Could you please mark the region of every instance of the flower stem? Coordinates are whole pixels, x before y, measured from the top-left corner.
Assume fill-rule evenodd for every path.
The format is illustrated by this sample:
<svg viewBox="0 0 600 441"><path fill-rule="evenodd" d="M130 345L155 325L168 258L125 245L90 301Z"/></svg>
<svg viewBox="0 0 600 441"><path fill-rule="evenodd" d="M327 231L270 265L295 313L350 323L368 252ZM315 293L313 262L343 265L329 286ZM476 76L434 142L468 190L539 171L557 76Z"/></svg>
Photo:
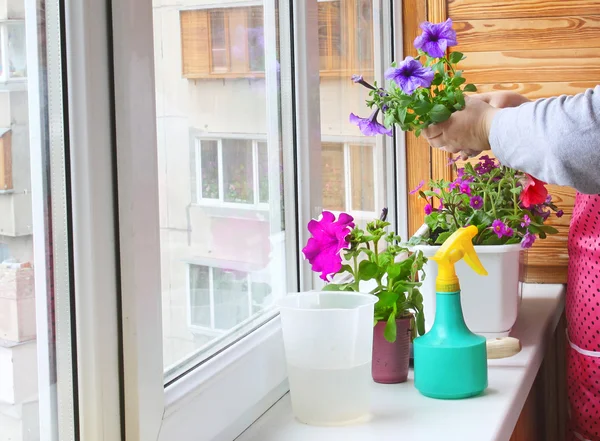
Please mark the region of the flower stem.
<svg viewBox="0 0 600 441"><path fill-rule="evenodd" d="M356 253L353 257L354 277L354 289L357 293L359 290L359 281L360 283L358 272L358 265Z"/></svg>

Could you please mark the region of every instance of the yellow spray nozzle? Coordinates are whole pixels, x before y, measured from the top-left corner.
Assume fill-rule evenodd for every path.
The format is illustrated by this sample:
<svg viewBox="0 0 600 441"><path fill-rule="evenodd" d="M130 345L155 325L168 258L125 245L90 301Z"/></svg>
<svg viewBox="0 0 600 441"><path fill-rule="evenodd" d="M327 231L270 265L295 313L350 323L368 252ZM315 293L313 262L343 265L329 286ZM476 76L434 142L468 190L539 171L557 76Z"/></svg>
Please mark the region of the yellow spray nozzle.
<svg viewBox="0 0 600 441"><path fill-rule="evenodd" d="M436 281L436 290L439 292L454 292L460 289L459 281L455 271L455 263L464 258L465 262L478 274L487 276L487 272L481 263L479 259L472 243L472 239L478 234L478 228L474 226L470 226L465 228L461 228L451 235L444 243L431 259L438 263L439 269Z"/></svg>

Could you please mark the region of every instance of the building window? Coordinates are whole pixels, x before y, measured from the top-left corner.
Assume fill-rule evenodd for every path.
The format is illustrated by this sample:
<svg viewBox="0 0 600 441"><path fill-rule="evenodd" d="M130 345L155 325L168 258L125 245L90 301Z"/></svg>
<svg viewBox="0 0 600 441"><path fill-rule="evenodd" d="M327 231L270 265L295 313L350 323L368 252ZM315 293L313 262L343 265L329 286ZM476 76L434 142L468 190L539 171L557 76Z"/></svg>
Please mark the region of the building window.
<svg viewBox="0 0 600 441"><path fill-rule="evenodd" d="M322 142L322 165L323 207L332 211L363 212L371 214L375 213L375 203L376 199L374 145L368 144L352 143Z"/></svg>
<svg viewBox="0 0 600 441"><path fill-rule="evenodd" d="M268 297L272 291L269 284L254 279L259 279L250 272L202 265L188 264L189 326L196 331L210 335L221 334L246 322L264 309L264 305L269 304Z"/></svg>
<svg viewBox="0 0 600 441"><path fill-rule="evenodd" d="M264 39L263 10L261 6L224 8L180 11L182 55L182 64L183 76L190 79L204 78L237 77L264 72Z"/></svg>
<svg viewBox="0 0 600 441"><path fill-rule="evenodd" d="M237 139L211 139L197 138L192 153L195 157L192 162L192 200L199 204L216 205L231 205L262 206L268 209L269 195L268 158L267 142L261 140Z"/></svg>
<svg viewBox="0 0 600 441"><path fill-rule="evenodd" d="M0 22L0 82L6 82L12 80L23 80L27 77L26 58L25 24L24 21L14 21L10 21Z"/></svg>
<svg viewBox="0 0 600 441"><path fill-rule="evenodd" d="M264 35L263 10L262 6L245 7L185 10L180 12L182 56L182 75L188 79L256 76L264 74ZM319 0L318 9L318 26L320 65L321 73L330 76L340 76L359 70L364 73L373 71L373 39L372 0Z"/></svg>

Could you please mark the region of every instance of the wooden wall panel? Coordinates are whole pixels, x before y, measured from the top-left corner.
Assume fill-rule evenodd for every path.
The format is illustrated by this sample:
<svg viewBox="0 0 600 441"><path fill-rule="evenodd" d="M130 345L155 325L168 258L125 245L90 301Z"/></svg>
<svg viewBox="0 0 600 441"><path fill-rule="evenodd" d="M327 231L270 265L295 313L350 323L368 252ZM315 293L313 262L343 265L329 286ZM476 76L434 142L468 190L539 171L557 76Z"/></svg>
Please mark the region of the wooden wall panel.
<svg viewBox="0 0 600 441"><path fill-rule="evenodd" d="M406 140L407 174L407 187L411 189L415 188L421 181L429 179L431 171L431 150L427 142L422 138L416 138L413 133L406 133ZM405 55L414 55L415 51L413 44L414 39L420 34L419 24L427 19L427 0L406 0L402 2L403 14L403 36L404 44L403 49ZM423 222L423 211L425 204L417 195L409 195L408 200L408 212L409 234L413 235Z"/></svg>
<svg viewBox="0 0 600 441"><path fill-rule="evenodd" d="M483 17L488 19L497 18L528 18L543 17L566 16L580 16L588 14L592 11L600 11L600 0L448 0L448 15L455 20L476 19Z"/></svg>
<svg viewBox="0 0 600 441"><path fill-rule="evenodd" d="M600 15L590 16L550 17L499 19L491 19L487 18L467 21L455 21L454 26L460 36L460 52L486 51L494 51L501 47L504 50L532 50L552 48L559 49L600 48ZM535 34L535 39L530 37Z"/></svg>
<svg viewBox="0 0 600 441"><path fill-rule="evenodd" d="M582 82L542 82L536 83L532 82L518 83L505 83L483 84L476 84L479 92L504 91L513 91L524 95L533 100L541 98L556 96L563 94L574 95L583 92L588 89L594 87L599 83L592 81Z"/></svg>
<svg viewBox="0 0 600 441"><path fill-rule="evenodd" d="M572 49L555 49L549 48L544 50L512 51L464 52L467 57L459 66L465 71L465 76L469 82L477 83L516 82L543 82L549 80L557 82L590 81L600 81L600 50L596 48Z"/></svg>
<svg viewBox="0 0 600 441"><path fill-rule="evenodd" d="M419 32L418 26L425 16L430 21L439 22L449 17L453 19L458 36L459 50L468 56L460 65L468 81L477 84L480 92L503 90L517 91L532 99L563 95L574 95L600 83L600 0L404 0L403 4L404 18L404 43L405 55L413 55L412 41ZM552 283L566 281L567 255L566 243L574 196L572 189L551 186L551 192L565 214L561 219L553 218L550 223L559 229L559 234L537 242L526 258L526 281ZM429 177L436 179L451 177L451 168L446 165L446 156L443 152L427 151L426 143L409 134L407 138L408 173L409 187L414 187L423 177L429 162ZM409 216L411 233L421 224L423 217L422 206L413 196L409 202Z"/></svg>

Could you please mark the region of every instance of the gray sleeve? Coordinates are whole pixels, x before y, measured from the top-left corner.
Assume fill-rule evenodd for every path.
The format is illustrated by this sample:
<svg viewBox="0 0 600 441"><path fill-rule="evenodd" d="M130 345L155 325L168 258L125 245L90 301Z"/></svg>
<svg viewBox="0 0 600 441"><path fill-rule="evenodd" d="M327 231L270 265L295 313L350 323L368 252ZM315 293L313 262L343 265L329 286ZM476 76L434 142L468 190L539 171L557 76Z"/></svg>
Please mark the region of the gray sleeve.
<svg viewBox="0 0 600 441"><path fill-rule="evenodd" d="M575 96L561 96L523 104L519 107L503 109L496 113L492 122L489 139L492 150L502 164L526 172L547 183L570 186L582 193L593 194L600 194L600 85Z"/></svg>

